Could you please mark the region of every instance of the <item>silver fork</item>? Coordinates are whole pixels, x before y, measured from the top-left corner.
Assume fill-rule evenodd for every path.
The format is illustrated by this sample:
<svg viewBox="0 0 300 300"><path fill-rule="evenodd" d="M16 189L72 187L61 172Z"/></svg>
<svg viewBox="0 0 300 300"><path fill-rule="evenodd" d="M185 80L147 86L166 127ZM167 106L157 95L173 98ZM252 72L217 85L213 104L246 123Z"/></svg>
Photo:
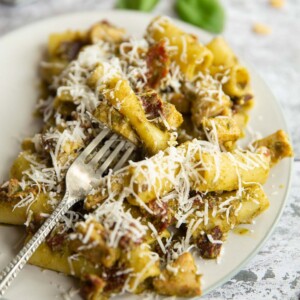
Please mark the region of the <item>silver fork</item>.
<svg viewBox="0 0 300 300"><path fill-rule="evenodd" d="M122 167L134 153L135 147L132 143L126 141L118 135L112 133L110 129L104 128L78 157L72 164L66 174L66 192L64 197L48 219L43 224L30 240L0 274L0 296L2 296L13 280L22 269L35 251L65 213L76 203L84 198L92 188L91 184L94 179L102 176L104 172L110 169L116 170Z"/></svg>

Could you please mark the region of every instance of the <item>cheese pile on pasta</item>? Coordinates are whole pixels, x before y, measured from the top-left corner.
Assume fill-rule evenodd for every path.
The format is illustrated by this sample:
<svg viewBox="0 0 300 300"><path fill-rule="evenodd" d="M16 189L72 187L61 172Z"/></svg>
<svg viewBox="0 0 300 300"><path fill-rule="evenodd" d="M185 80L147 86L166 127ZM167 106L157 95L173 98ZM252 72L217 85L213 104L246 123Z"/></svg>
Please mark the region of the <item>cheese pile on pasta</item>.
<svg viewBox="0 0 300 300"><path fill-rule="evenodd" d="M83 202L72 208L50 234L31 259L32 264L78 277L82 281L81 293L85 299L106 299L113 295L126 292L135 293L154 291L159 294L191 297L201 294L201 264L196 266L194 258L200 256L206 259L214 259L218 257L228 232L238 225L249 223L270 205L262 187L268 177L271 167L283 158L292 156L292 149L287 137L282 130L254 142L246 149L239 148L236 142L243 137L248 117L247 112L254 103L249 73L222 38L218 36L205 46L195 36L184 32L165 17L157 17L149 25L143 39L128 36L123 30L105 21L95 24L86 32L70 31L52 34L49 39L47 56L41 64L41 97L36 110L45 123L40 132L22 142L22 151L13 164L9 180L2 184L0 191L0 222L26 226L28 239L49 215L66 192L64 179L69 166L96 135L103 124L137 146L139 158L120 170L106 174Z"/></svg>

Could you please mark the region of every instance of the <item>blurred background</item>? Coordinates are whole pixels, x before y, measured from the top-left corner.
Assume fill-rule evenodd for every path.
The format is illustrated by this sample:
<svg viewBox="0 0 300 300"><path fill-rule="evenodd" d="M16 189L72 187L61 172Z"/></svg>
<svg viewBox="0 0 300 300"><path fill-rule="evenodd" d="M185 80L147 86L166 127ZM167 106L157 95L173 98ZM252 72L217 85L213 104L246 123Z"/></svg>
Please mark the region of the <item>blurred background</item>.
<svg viewBox="0 0 300 300"><path fill-rule="evenodd" d="M220 288L207 295L202 299L300 299L300 237L299 233L300 207L300 92L300 0L201 0L197 1L179 0L131 0L127 1L99 0L0 0L0 37L12 30L33 22L60 14L92 10L102 11L119 7L150 11L156 14L163 14L182 19L212 32L223 34L236 53L253 65L271 89L280 103L286 118L293 141L295 152L295 159L294 178L292 184L292 190L282 217L272 237L257 256L241 271L230 281ZM212 20L208 22L187 16L178 6L178 2L186 2L194 2L195 9L200 14L209 11L212 15ZM207 3L201 6L200 2Z"/></svg>

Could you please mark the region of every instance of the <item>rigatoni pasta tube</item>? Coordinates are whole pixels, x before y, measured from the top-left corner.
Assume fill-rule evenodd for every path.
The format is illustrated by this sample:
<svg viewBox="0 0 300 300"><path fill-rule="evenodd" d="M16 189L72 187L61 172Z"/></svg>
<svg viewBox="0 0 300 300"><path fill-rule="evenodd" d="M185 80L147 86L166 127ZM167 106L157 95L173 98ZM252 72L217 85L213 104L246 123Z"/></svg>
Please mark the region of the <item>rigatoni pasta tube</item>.
<svg viewBox="0 0 300 300"><path fill-rule="evenodd" d="M241 137L241 131L238 125L232 117L220 116L222 117L203 118L202 123L203 129L207 137L213 141L211 142L218 142L222 150L224 148L229 151L233 149L237 140Z"/></svg>
<svg viewBox="0 0 300 300"><path fill-rule="evenodd" d="M205 142L197 140L191 142L187 142L176 148L172 147L168 148L165 152L161 152L149 159L134 163L121 171L125 173L122 178L119 173L110 177L110 189L107 194L114 193L114 190L121 186L127 191L128 195L127 199L134 205L143 205L141 201L145 203L165 195L174 189L181 189L181 182L189 180L192 191L193 190L201 192L212 191L232 191L249 182L256 182L262 184L266 181L269 173L270 156L268 151L260 153L253 153L249 151L243 151L237 150L232 153L226 152L222 152L210 149L205 149ZM100 195L96 194L88 201L95 200Z"/></svg>
<svg viewBox="0 0 300 300"><path fill-rule="evenodd" d="M134 293L138 293L142 292L145 286L143 288L143 282L148 278L159 276L160 272L159 263L159 257L156 253L151 251L149 245L145 244L141 244L133 249L128 254L124 255L122 260L127 268L132 269L132 273L128 276L130 276L129 282L128 280L129 291Z"/></svg>
<svg viewBox="0 0 300 300"><path fill-rule="evenodd" d="M108 64L101 63L94 71L89 79L89 85L91 85L99 91L114 107L118 109L120 113L126 117L141 139L148 151L153 154L168 147L168 143L171 138L170 134L161 130L153 124L148 121L142 106L139 100L133 91L127 79L122 78L121 74L115 68Z"/></svg>
<svg viewBox="0 0 300 300"><path fill-rule="evenodd" d="M248 114L244 111L239 111L234 114L233 115L232 117L235 122L238 126L241 132L241 138L245 136L245 129L248 122L249 118Z"/></svg>
<svg viewBox="0 0 300 300"><path fill-rule="evenodd" d="M221 86L211 77L209 77L208 80L204 80L200 79L196 81L196 85L198 86L197 91L195 94L195 98L191 104L191 119L194 124L197 128L201 127L202 125L203 118L208 117L206 118L213 117L220 115L231 115L231 110L232 102L229 96L224 93Z"/></svg>
<svg viewBox="0 0 300 300"><path fill-rule="evenodd" d="M167 44L170 48L169 54L172 60L174 60L188 79L192 79L199 71L203 71L207 69L211 64L213 59L213 55L208 49L198 42L197 38L189 34L185 33L173 24L168 18L164 17L156 17L151 23L148 27L146 37L150 40L159 41L163 39L167 40Z"/></svg>
<svg viewBox="0 0 300 300"><path fill-rule="evenodd" d="M282 130L278 130L278 131L262 139L255 141L252 145L252 147L258 148L259 147L266 147L270 150L271 160L271 166L275 165L277 163L282 159L286 157L290 157L294 156L292 146L286 133Z"/></svg>
<svg viewBox="0 0 300 300"><path fill-rule="evenodd" d="M209 42L206 46L213 54L213 60L212 64L216 66L221 66L225 68L231 67L236 64L237 64L238 61L236 56L232 50L224 39L225 38L218 36L220 37L216 37Z"/></svg>
<svg viewBox="0 0 300 300"><path fill-rule="evenodd" d="M205 212L205 206L207 205L208 209L205 221L201 222L193 232L193 238L196 239L201 233L201 231L207 232L217 226L224 234L239 224L248 224L258 215L269 207L269 201L260 184L253 184L241 190L229 192L225 192L220 194L214 193L209 193L201 198L202 204L187 218L187 227L193 219L197 221L200 218L204 218Z"/></svg>
<svg viewBox="0 0 300 300"><path fill-rule="evenodd" d="M192 163L194 165L200 164L195 170L194 176L190 176L191 188L196 191L203 192L210 191L231 191L237 189L246 182L256 182L263 184L267 179L269 172L269 155L246 152L236 150L233 154L224 152L212 153L203 151L196 153ZM147 166L144 170L138 169L131 169L133 188L136 195L129 197L129 201L133 204L139 204L136 201L136 196L146 203L156 198L164 195L171 191L174 187L174 182L184 167L185 163L189 164L189 162L181 163L175 161L173 169L168 161L172 162L172 158L167 155L162 161L158 161L155 171L156 175L152 174L153 170L147 169ZM154 176L156 179L149 186L149 177ZM146 189L144 191L140 187Z"/></svg>
<svg viewBox="0 0 300 300"><path fill-rule="evenodd" d="M20 180L22 180L23 176L24 176L23 172L30 169L30 162L28 159L29 156L31 159L32 160L37 161L37 156L36 154L32 154L28 151L22 151L14 161L11 167L9 177L12 178Z"/></svg>
<svg viewBox="0 0 300 300"><path fill-rule="evenodd" d="M244 67L240 65L237 58L232 50L228 45L225 40L221 37L216 37L206 46L214 55L212 71L214 73L218 72L222 73L229 69L228 80L223 87L225 93L232 97L240 97L246 94L250 89L250 76L248 70Z"/></svg>
<svg viewBox="0 0 300 300"><path fill-rule="evenodd" d="M223 89L225 93L232 97L240 97L246 94L250 91L250 76L248 70L244 67L240 65L235 65L230 68L229 78L227 82L223 85Z"/></svg>
<svg viewBox="0 0 300 300"><path fill-rule="evenodd" d="M161 276L157 277L153 280L153 284L154 288L159 294L171 296L175 295L181 297L192 297L201 295L201 282L200 284L201 275L198 274L196 265L195 260L191 253L187 252L184 252L175 260L168 264L162 272Z"/></svg>
<svg viewBox="0 0 300 300"><path fill-rule="evenodd" d="M108 268L112 267L119 258L120 254L120 250L118 247L114 248L109 246L105 238L106 234L105 228L99 223L93 220L86 223L80 222L76 224L76 238L70 241L70 249L75 252L79 253L85 257L90 261L96 264L103 265ZM87 242L93 244L93 248L87 248L83 246L87 243L82 239L85 237L89 237ZM89 230L89 235L86 234Z"/></svg>
<svg viewBox="0 0 300 300"><path fill-rule="evenodd" d="M217 163L215 156L209 153L202 153L201 157L202 165L205 166L203 171L201 173L203 179L199 183L195 183L194 188L197 191L232 191L249 182L256 182L261 184L265 183L268 177L270 168L269 164L270 162L270 157L269 152L265 154L261 154L237 150L232 153L228 152L222 152L218 154Z"/></svg>
<svg viewBox="0 0 300 300"><path fill-rule="evenodd" d="M129 140L136 145L138 144L139 140L139 139L129 122L126 117L125 117L113 107L107 103L101 102L97 107L93 113L96 119L105 124L113 130Z"/></svg>
<svg viewBox="0 0 300 300"><path fill-rule="evenodd" d="M89 39L92 44L95 44L101 41L103 41L113 43L119 43L123 41L126 35L125 30L112 25L104 21L97 23L91 27L87 34Z"/></svg>
<svg viewBox="0 0 300 300"><path fill-rule="evenodd" d="M31 205L30 204L22 206L18 206L18 203L22 200L21 198L13 199L7 199L0 198L0 223L18 225L24 225L28 218L28 211L31 211L31 218L34 219L35 217L39 218L41 213L45 213L47 214L52 212L53 210L52 206L49 203L49 198L47 194L41 193L35 197ZM0 196L1 198L1 193Z"/></svg>
<svg viewBox="0 0 300 300"><path fill-rule="evenodd" d="M72 253L64 247L64 251L52 251L50 247L44 242L39 247L33 254L29 260L29 263L36 266L74 276L80 278L85 274L96 274L100 273L101 269L94 264L90 262L82 256L76 256L76 259L70 259Z"/></svg>

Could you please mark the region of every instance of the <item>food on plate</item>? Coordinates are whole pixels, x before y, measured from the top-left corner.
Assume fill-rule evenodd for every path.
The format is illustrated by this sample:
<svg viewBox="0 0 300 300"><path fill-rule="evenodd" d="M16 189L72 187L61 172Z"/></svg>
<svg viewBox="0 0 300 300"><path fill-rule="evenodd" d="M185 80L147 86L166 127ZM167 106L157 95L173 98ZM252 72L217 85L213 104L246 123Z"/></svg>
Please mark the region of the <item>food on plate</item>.
<svg viewBox="0 0 300 300"><path fill-rule="evenodd" d="M294 153L286 133L280 130L264 138L254 141L242 149L237 143L245 134L249 112L254 102L250 74L222 37L215 37L206 46L194 35L182 31L168 17L155 17L149 25L143 38L131 37L122 29L103 20L85 31L70 31L52 34L49 38L47 54L40 67L41 93L36 112L43 121L43 125L38 133L22 141L22 151L12 165L8 179L0 187L0 223L24 225L29 239L59 203L65 192L64 178L70 165L96 135L103 124L138 146L137 161L129 161L127 166L114 172L109 171L82 202L74 206L62 219L30 259L31 264L77 277L81 279L81 293L84 299L107 299L116 294L153 291L159 294L192 297L201 294L201 262L197 264L194 258L215 259L221 255L221 250L229 232L238 225L250 223L271 205L262 187L267 180L273 166Z"/></svg>

